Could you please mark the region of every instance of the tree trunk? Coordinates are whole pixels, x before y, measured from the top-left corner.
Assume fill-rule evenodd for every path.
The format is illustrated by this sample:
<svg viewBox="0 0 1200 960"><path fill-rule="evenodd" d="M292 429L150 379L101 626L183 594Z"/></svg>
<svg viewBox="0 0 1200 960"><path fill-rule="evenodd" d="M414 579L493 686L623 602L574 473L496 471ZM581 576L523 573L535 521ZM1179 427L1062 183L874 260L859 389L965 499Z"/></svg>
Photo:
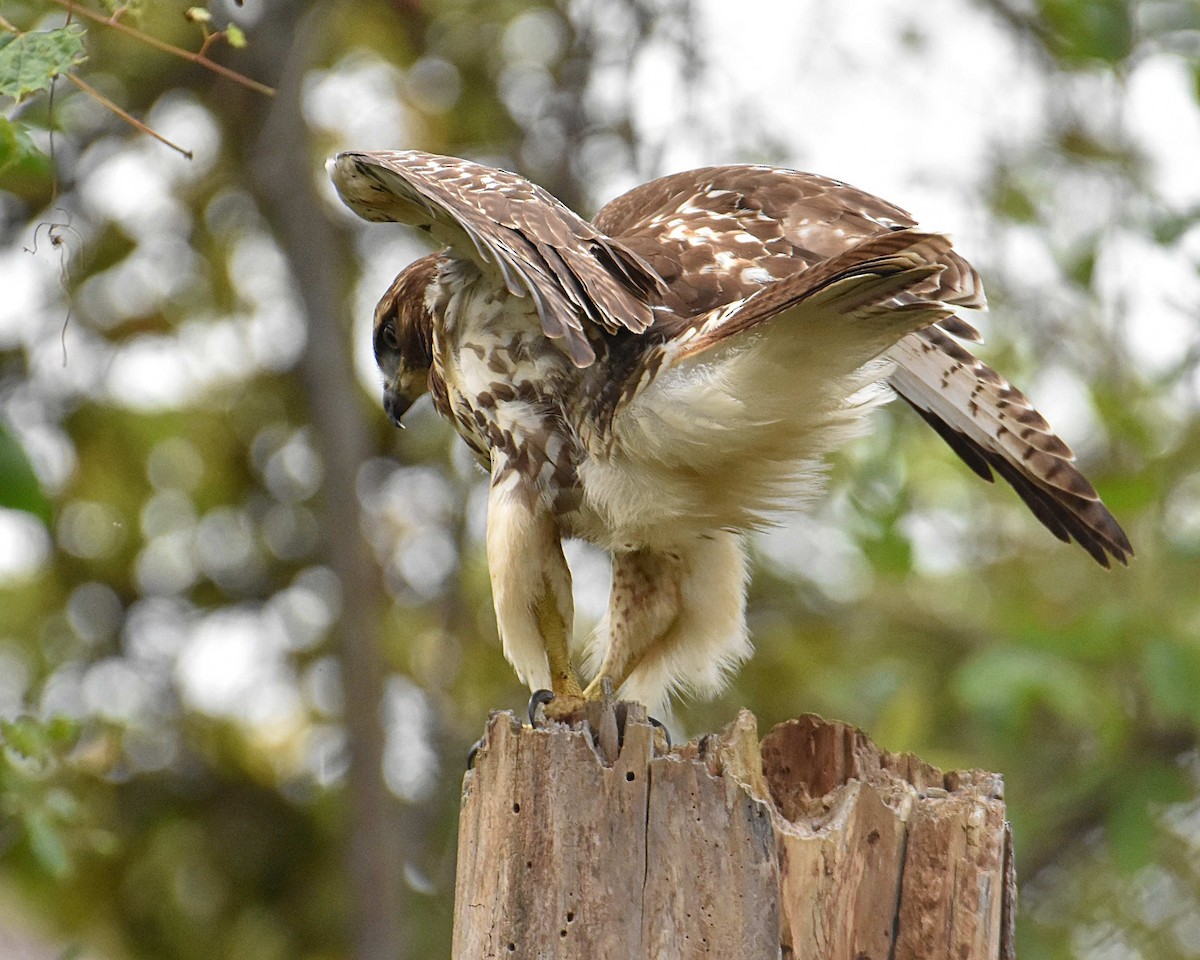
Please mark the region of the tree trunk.
<svg viewBox="0 0 1200 960"><path fill-rule="evenodd" d="M386 670L378 634L379 574L362 535L356 482L358 469L371 451L343 322L349 271L348 243L323 209L313 181L320 161L313 156L302 111L303 77L315 61L333 7L293 2L267 5L260 36L247 52L259 61L254 75L277 79L278 94L270 104L252 99L255 139L246 134L247 158L255 194L285 256L308 325L301 366L314 442L324 468L322 508L318 515L326 558L342 589L341 613L332 631L345 697L345 726L348 742L346 842L350 940L354 960L396 960L403 955L400 832L404 826L402 815L383 777L383 701Z"/></svg>
<svg viewBox="0 0 1200 960"><path fill-rule="evenodd" d="M810 715L779 725L759 744L755 718L744 710L722 734L706 736L665 753L638 704L593 705L590 726L554 724L531 730L508 713L494 714L462 792L453 959L677 958L859 960L1007 960L1013 956L1014 870L999 775L976 771L943 773L911 755L885 754L856 728Z"/></svg>

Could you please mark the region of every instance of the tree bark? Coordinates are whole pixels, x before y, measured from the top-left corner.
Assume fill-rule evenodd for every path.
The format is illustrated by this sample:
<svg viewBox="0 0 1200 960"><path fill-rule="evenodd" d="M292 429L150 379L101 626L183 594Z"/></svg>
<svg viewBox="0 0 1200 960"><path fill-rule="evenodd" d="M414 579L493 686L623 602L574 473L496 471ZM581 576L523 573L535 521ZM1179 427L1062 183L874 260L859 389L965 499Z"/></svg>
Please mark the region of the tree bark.
<svg viewBox="0 0 1200 960"><path fill-rule="evenodd" d="M345 723L349 753L346 829L349 930L354 960L396 960L403 955L399 834L402 817L383 777L384 728L382 711L386 671L378 635L379 575L362 535L356 482L358 469L371 450L342 320L350 274L349 245L323 209L313 181L321 167L311 151L301 105L303 76L313 60L332 6L293 2L272 5L250 54L258 59L257 75L277 79L278 95L268 104L252 101L261 111L254 126L260 134L247 144L251 183L287 261L307 323L307 337L300 370L308 398L313 438L325 471L320 521L325 555L342 588L342 610L332 631L345 693Z"/></svg>
<svg viewBox="0 0 1200 960"><path fill-rule="evenodd" d="M463 786L453 948L454 959L697 958L852 960L1007 960L1012 957L1015 877L1000 776L979 771L943 773L915 757L882 752L859 729L810 715L779 725L759 744L755 718L744 710L726 730L662 753L640 705L620 704L594 708L590 725L524 727L509 713L494 714Z"/></svg>

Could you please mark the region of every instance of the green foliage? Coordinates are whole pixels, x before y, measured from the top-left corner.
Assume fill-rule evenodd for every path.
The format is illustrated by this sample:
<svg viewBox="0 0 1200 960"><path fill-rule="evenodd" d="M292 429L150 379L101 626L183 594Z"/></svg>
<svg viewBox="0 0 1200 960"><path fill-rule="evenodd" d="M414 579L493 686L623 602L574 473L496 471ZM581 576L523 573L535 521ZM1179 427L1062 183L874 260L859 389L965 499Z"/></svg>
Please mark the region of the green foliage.
<svg viewBox="0 0 1200 960"><path fill-rule="evenodd" d="M993 209L1012 222L1030 224L1038 222L1042 207L1038 197L1034 196L1031 184L1018 182L1012 171L1002 171L994 179L990 201Z"/></svg>
<svg viewBox="0 0 1200 960"><path fill-rule="evenodd" d="M86 30L78 24L45 31L33 31L17 34L0 32L0 95L11 97L19 101L32 94L49 89L54 79L86 60L83 41Z"/></svg>
<svg viewBox="0 0 1200 960"><path fill-rule="evenodd" d="M5 174L9 172L10 168L22 166L34 161L44 159L44 155L37 149L25 127L0 116L0 184Z"/></svg>
<svg viewBox="0 0 1200 960"><path fill-rule="evenodd" d="M71 749L78 740L81 730L79 723L71 718L57 716L46 722L40 722L28 717L21 717L14 720L0 719L0 745L5 760L11 765L19 763L23 768L46 771L56 766L65 752Z"/></svg>
<svg viewBox="0 0 1200 960"><path fill-rule="evenodd" d="M10 97L19 105L35 94L50 91L54 80L86 62L85 39L104 52L110 39L100 27L90 33L88 26L120 27L126 39L142 47L142 51L155 50L191 60L196 56L188 47L176 45L141 29L146 11L141 0L104 0L107 16L84 4L71 12L82 19L62 27L41 31L21 31L6 19L0 19L0 97ZM49 160L35 147L29 134L34 126L23 119L0 118L0 188L19 195L39 192L54 183L49 168ZM263 95L272 95L272 89L210 61L206 56L213 44L224 39L233 50L246 47L246 34L233 22L221 30L211 30L212 14L205 6L181 8L185 20L200 26L202 61L207 67ZM87 95L127 123L187 155L187 151L164 138L73 74L77 86ZM151 10L160 17L174 5L161 3ZM135 71L142 61L134 58L124 65ZM47 116L45 126L53 127L53 117Z"/></svg>
<svg viewBox="0 0 1200 960"><path fill-rule="evenodd" d="M51 512L51 507L42 490L26 454L12 434L0 422L0 507L23 510L33 514L49 524Z"/></svg>
<svg viewBox="0 0 1200 960"><path fill-rule="evenodd" d="M1054 711L1064 723L1085 724L1094 709L1094 693L1082 668L1068 659L1048 652L1024 648L990 647L964 662L957 672L955 691L964 707L973 713L1009 729L1014 736L1021 735L1042 708Z"/></svg>
<svg viewBox="0 0 1200 960"><path fill-rule="evenodd" d="M1133 12L1127 0L1040 0L1038 5L1048 35L1050 49L1059 57L1070 64L1087 65L1091 60L1113 65L1119 64L1131 54L1134 42Z"/></svg>
<svg viewBox="0 0 1200 960"><path fill-rule="evenodd" d="M1168 805L1182 803L1194 798L1194 787L1179 767L1167 764L1134 762L1119 781L1113 783L1107 806L1105 825L1114 863L1129 876L1161 859L1163 838L1157 827L1156 814Z"/></svg>
<svg viewBox="0 0 1200 960"><path fill-rule="evenodd" d="M71 848L81 837L80 805L76 797L62 782L68 754L80 736L79 724L64 718L55 718L45 723L23 716L15 720L0 720L0 818L18 833L14 842L25 847L38 867L51 877L61 879L70 873L73 864Z"/></svg>

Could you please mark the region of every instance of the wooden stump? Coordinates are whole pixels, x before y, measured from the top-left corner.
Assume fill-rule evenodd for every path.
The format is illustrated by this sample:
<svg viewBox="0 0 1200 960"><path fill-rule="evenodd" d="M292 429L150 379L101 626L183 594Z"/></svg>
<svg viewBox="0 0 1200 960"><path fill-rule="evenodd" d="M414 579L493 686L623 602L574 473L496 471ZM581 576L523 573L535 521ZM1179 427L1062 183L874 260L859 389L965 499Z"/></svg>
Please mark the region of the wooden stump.
<svg viewBox="0 0 1200 960"><path fill-rule="evenodd" d="M523 727L510 712L493 714L474 766L465 777L458 854L453 959L666 960L707 957L725 960L1007 960L1013 956L1014 870L999 775L975 771L944 774L915 757L881 752L860 730L810 715L779 725L759 744L754 716L744 710L722 734L705 736L663 754L640 705L594 705L589 724Z"/></svg>

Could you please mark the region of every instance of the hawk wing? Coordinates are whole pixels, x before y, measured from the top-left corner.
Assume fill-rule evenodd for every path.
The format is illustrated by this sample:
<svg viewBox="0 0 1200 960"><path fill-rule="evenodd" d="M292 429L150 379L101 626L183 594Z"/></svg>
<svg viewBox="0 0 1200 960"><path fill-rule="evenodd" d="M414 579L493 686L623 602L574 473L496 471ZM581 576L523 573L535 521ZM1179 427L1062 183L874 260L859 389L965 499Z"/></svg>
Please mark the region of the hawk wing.
<svg viewBox="0 0 1200 960"><path fill-rule="evenodd" d="M587 325L612 333L622 329L640 333L653 321L648 299L663 288L663 281L639 255L577 216L549 193L516 174L455 158L414 151L342 152L329 161L327 168L342 200L358 215L370 221L399 221L425 230L450 247L453 256L473 261L484 271L498 272L498 280L513 295L533 298L545 336L562 340L573 362L583 368L595 360Z"/></svg>
<svg viewBox="0 0 1200 960"><path fill-rule="evenodd" d="M594 219L595 226L640 255L668 284L657 328L668 337L696 324L698 316L749 299L761 286L814 268L829 275L855 259L851 249L882 234L915 228L917 222L904 210L844 183L817 175L767 166L728 165L708 167L660 178L636 188L606 204ZM985 306L981 280L972 266L949 248L939 259L942 269L929 284L912 289L906 303L919 297L966 309ZM978 342L979 334L960 318L948 316L941 325L957 336Z"/></svg>
<svg viewBox="0 0 1200 960"><path fill-rule="evenodd" d="M1021 393L951 337L979 342L979 333L952 311L985 306L981 281L973 268L946 244L939 249L929 246L936 235L918 233L908 212L846 184L815 175L769 167L726 166L704 168L651 181L610 202L595 216L595 225L642 257L669 285L654 323L645 336L658 345L624 357L624 384L612 406L631 402L663 369L695 357L787 312L822 289L852 294L863 289L884 313L912 311L923 321L899 332L886 354L895 366L889 383L980 477L992 482L994 471L1011 484L1037 518L1059 539L1077 541L1100 565L1126 561L1133 551L1121 527L1077 468L1071 451ZM881 274L879 246L890 235L893 247L920 253L927 268L882 257L891 267L891 288ZM613 363L623 366L619 350Z"/></svg>

